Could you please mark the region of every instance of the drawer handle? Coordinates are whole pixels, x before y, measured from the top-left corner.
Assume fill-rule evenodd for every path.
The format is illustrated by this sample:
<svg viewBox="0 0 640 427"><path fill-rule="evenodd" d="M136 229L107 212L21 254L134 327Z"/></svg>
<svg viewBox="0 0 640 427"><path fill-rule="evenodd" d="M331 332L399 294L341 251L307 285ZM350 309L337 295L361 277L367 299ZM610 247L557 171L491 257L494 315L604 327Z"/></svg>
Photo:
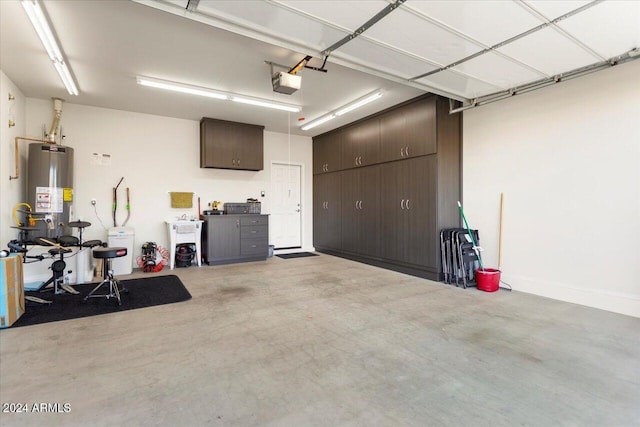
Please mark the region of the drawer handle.
<svg viewBox="0 0 640 427"><path fill-rule="evenodd" d="M253 245L250 247L255 248L257 247L257 245Z"/></svg>
<svg viewBox="0 0 640 427"><path fill-rule="evenodd" d="M254 234L257 232L254 230L250 232L253 234Z"/></svg>

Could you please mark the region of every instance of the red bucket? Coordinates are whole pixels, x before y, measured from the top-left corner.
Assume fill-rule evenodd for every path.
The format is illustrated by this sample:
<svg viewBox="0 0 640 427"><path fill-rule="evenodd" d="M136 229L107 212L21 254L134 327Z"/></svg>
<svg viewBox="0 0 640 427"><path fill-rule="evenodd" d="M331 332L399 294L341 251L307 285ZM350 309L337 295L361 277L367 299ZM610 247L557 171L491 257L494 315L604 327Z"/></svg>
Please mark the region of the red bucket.
<svg viewBox="0 0 640 427"><path fill-rule="evenodd" d="M480 290L487 292L493 292L498 291L499 287L500 280L501 274L500 270L488 268L480 269L475 270L477 287Z"/></svg>

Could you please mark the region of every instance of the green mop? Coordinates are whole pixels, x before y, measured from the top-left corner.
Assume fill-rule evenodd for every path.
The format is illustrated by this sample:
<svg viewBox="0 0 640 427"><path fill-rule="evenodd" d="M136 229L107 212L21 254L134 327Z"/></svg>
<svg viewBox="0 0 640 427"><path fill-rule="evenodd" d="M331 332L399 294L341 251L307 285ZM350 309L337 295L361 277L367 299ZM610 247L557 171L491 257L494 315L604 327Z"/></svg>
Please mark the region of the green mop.
<svg viewBox="0 0 640 427"><path fill-rule="evenodd" d="M461 204L460 201L457 201L461 215L468 233L471 238L472 244L473 244L473 248L478 258L480 266L482 271L484 271L484 269L480 252L480 248L476 244L474 236L470 229Z"/></svg>

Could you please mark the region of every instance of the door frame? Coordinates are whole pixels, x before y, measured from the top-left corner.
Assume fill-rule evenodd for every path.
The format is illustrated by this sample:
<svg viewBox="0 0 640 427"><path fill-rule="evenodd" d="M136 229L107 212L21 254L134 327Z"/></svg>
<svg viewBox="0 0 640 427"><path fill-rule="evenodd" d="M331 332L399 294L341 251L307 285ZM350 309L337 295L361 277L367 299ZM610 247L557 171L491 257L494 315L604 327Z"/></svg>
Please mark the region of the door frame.
<svg viewBox="0 0 640 427"><path fill-rule="evenodd" d="M304 181L305 165L299 162L292 162L285 160L270 160L270 173L269 184L273 193L273 165L292 166L300 167L300 203L301 207L300 224L300 246L291 248L274 249L279 253L298 252L304 249L305 235L305 213L307 208L304 202L306 195ZM269 227L269 233L272 234L272 227ZM270 241L272 242L271 236L270 234ZM314 209L312 205L310 209Z"/></svg>

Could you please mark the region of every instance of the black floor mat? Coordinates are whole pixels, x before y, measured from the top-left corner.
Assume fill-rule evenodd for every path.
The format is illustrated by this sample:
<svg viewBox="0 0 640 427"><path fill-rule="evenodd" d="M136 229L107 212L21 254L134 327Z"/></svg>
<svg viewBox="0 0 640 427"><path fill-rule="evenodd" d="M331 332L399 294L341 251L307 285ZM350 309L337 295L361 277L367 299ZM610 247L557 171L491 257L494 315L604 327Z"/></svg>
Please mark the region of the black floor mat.
<svg viewBox="0 0 640 427"><path fill-rule="evenodd" d="M285 259L288 259L305 257L318 256L318 255L313 253L307 252L301 252L297 253L281 254L275 256Z"/></svg>
<svg viewBox="0 0 640 427"><path fill-rule="evenodd" d="M83 299L98 283L85 284L72 286L80 293L76 295L70 294L54 294L50 291L44 292L25 292L26 295L52 301L52 304L40 304L27 301L24 314L10 327L17 327L98 315L178 302L185 301L192 297L178 277L174 275L124 280L119 280L120 286L125 288L129 291L121 294L122 305L119 306L115 298L90 298L84 303ZM95 294L108 292L108 285L104 285Z"/></svg>

